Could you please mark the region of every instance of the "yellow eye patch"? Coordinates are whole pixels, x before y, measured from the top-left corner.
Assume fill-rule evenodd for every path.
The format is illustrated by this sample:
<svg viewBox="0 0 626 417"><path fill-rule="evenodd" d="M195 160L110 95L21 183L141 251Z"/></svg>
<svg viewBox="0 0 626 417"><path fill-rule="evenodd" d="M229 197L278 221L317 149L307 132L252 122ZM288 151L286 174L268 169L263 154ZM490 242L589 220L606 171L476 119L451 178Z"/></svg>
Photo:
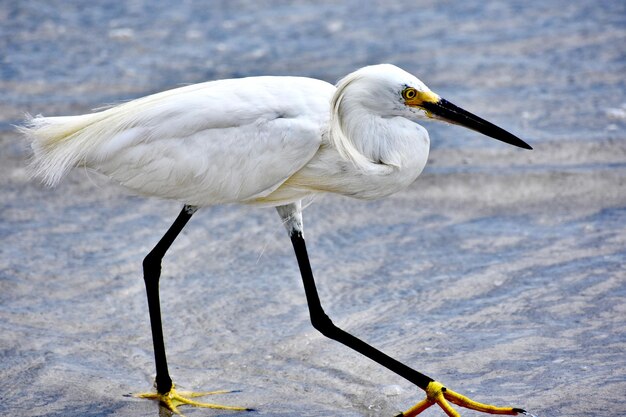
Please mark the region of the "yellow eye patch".
<svg viewBox="0 0 626 417"><path fill-rule="evenodd" d="M439 96L431 91L419 91L412 87L406 87L401 93L402 98L405 100L405 104L409 106L421 106L421 104L425 102L434 103L438 102L441 98Z"/></svg>

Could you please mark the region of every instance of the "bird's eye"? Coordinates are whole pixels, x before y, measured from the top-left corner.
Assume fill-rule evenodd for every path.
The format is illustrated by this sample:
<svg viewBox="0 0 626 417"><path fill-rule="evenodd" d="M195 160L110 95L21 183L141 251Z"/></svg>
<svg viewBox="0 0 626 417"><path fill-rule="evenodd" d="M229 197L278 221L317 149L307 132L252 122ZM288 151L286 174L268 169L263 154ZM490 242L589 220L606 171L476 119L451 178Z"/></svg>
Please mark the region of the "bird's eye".
<svg viewBox="0 0 626 417"><path fill-rule="evenodd" d="M402 97L406 100L410 100L415 98L417 94L417 91L414 89L416 88L408 87L402 91Z"/></svg>

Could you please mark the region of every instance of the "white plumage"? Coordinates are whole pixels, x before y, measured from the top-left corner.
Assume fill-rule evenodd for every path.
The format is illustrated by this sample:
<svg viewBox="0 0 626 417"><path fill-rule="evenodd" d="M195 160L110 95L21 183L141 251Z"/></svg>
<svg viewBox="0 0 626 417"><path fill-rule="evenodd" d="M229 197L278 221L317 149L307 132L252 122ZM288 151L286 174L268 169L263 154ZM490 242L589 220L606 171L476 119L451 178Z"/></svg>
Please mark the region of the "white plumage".
<svg viewBox="0 0 626 417"><path fill-rule="evenodd" d="M392 65L378 65L361 69L341 80L337 88L323 81L299 77L259 77L214 81L182 87L131 101L96 113L69 117L37 117L30 119L22 130L32 142L34 173L53 186L74 166L83 166L98 171L137 193L178 200L187 204L199 206L233 202L278 205L296 201L312 193L331 192L362 198L378 198L399 190L412 182L423 169L428 155L429 138L426 130L406 118L423 116L424 112L406 106L399 92L408 85L419 87L420 91L430 91L417 78Z"/></svg>

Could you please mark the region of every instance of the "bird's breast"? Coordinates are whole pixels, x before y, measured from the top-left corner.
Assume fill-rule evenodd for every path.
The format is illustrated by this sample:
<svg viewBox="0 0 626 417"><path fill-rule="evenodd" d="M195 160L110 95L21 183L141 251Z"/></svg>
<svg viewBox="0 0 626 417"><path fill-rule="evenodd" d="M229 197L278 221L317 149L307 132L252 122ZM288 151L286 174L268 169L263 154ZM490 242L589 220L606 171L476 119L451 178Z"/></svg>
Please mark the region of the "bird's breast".
<svg viewBox="0 0 626 417"><path fill-rule="evenodd" d="M362 199L375 199L385 197L404 189L414 182L424 169L428 157L430 142L427 131L421 126L400 117L388 122L384 129L378 128L370 131L385 132L381 134L361 134L354 139L363 139L357 146L370 163L364 166L356 166L352 162L337 157L331 150L329 158L341 173L334 173L333 177L339 180L334 192Z"/></svg>
<svg viewBox="0 0 626 417"><path fill-rule="evenodd" d="M361 199L379 199L395 193L407 187L414 182L424 169L429 154L429 143L427 135L425 140L420 138L401 152L402 157L397 165L390 165L380 162L374 162L366 169L355 166L352 162L342 158L336 150L330 145L326 144L322 146L314 157L308 163L285 182L270 198L275 198L289 196L294 199L303 197L308 194L319 192L325 192L334 193Z"/></svg>

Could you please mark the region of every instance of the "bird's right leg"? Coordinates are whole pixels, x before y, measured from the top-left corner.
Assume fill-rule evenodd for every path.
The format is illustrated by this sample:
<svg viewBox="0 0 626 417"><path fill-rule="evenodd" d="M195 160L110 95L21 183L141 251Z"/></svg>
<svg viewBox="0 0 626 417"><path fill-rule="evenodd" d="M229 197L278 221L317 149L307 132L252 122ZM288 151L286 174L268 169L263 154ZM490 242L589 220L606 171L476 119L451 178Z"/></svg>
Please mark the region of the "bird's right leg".
<svg viewBox="0 0 626 417"><path fill-rule="evenodd" d="M177 407L184 404L201 407L239 411L245 411L249 409L242 407L233 407L195 401L189 398L215 394L222 394L232 392L224 390L207 392L180 392L176 390L169 374L165 350L160 307L159 286L161 271L161 262L166 252L192 216L197 210L196 206L185 205L172 225L156 245L145 258L143 262L143 270L147 296L154 350L156 369L156 376L155 383L157 392L141 393L133 395L136 397L157 400L165 407L175 414L182 415Z"/></svg>

